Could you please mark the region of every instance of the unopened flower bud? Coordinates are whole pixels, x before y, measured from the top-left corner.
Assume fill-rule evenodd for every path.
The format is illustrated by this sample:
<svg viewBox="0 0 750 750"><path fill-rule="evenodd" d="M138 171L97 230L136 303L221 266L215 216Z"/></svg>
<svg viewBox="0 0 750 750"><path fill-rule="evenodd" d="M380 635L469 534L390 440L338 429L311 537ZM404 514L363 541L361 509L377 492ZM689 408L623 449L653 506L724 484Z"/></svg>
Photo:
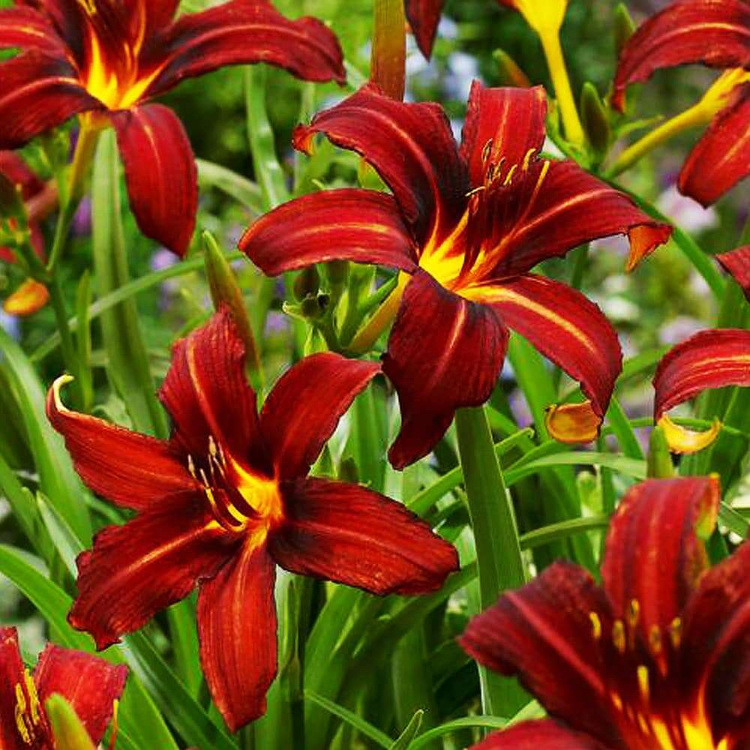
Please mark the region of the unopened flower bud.
<svg viewBox="0 0 750 750"><path fill-rule="evenodd" d="M295 297L299 302L310 296L314 296L318 293L320 285L320 277L316 266L312 265L302 270L295 279L293 285L293 292Z"/></svg>
<svg viewBox="0 0 750 750"><path fill-rule="evenodd" d="M627 42L634 33L636 26L627 8L624 3L619 3L615 10L613 26L613 30L615 53L618 58Z"/></svg>
<svg viewBox="0 0 750 750"><path fill-rule="evenodd" d="M611 138L611 130L607 111L593 83L587 82L583 86L581 98L581 115L583 127L589 142L596 152L603 154L608 149Z"/></svg>
<svg viewBox="0 0 750 750"><path fill-rule="evenodd" d="M531 83L529 79L513 59L503 49L496 49L493 54L493 58L497 62L501 86L507 86L527 88L531 87Z"/></svg>

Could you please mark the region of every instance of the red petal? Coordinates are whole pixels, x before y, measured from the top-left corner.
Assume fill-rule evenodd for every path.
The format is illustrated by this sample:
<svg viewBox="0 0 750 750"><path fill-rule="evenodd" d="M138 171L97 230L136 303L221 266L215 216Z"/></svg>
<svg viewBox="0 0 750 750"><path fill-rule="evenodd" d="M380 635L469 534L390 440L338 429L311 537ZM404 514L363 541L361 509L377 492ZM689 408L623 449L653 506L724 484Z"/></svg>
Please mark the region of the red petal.
<svg viewBox="0 0 750 750"><path fill-rule="evenodd" d="M12 184L20 186L23 199L28 200L45 188L45 182L38 177L18 154L12 151L0 151L0 174L7 178Z"/></svg>
<svg viewBox="0 0 750 750"><path fill-rule="evenodd" d="M33 49L56 56L64 56L64 47L54 29L45 16L32 7L15 7L0 10L0 49L18 48L24 51Z"/></svg>
<svg viewBox="0 0 750 750"><path fill-rule="evenodd" d="M614 81L613 103L618 109L623 110L625 87L631 83L645 81L658 69L690 63L699 63L716 68L747 67L750 63L750 8L745 0L723 0L717 3L710 0L683 0L673 4L651 17L637 29L622 51Z"/></svg>
<svg viewBox="0 0 750 750"><path fill-rule="evenodd" d="M266 707L266 694L275 677L277 669L277 624L274 597L275 566L263 543L256 546L251 538L241 553L211 580L202 584L198 600L198 624L202 666L213 699L228 726L233 732L264 714Z"/></svg>
<svg viewBox="0 0 750 750"><path fill-rule="evenodd" d="M294 147L307 152L314 133L322 133L337 146L357 152L375 168L392 191L406 219L414 228L417 241L423 245L431 236L436 243L450 232L463 214L469 185L465 166L460 157L446 116L438 105L430 103L402 103L380 94L375 87L367 86L334 107L316 115L309 126L298 126L294 136Z"/></svg>
<svg viewBox="0 0 750 750"><path fill-rule="evenodd" d="M18 685L25 689L24 666L21 656L18 641L18 635L16 629L11 627L0 628L0 749L5 750L28 750L28 745L24 743L16 727L15 709L17 704L16 687Z"/></svg>
<svg viewBox="0 0 750 750"><path fill-rule="evenodd" d="M174 17L179 5L179 0L125 0L124 4L126 12L134 27L146 17L146 30L141 32L146 38L168 25Z"/></svg>
<svg viewBox="0 0 750 750"><path fill-rule="evenodd" d="M429 526L399 503L361 486L309 477L284 487L286 514L283 526L270 537L269 544L270 553L279 565L297 574L313 576L355 587L380 595L395 593L404 595L421 594L440 589L448 574L459 568L457 553L453 546L433 533Z"/></svg>
<svg viewBox="0 0 750 750"><path fill-rule="evenodd" d="M730 252L720 254L716 256L717 260L727 272L731 274L736 281L742 288L750 302L750 245L748 245Z"/></svg>
<svg viewBox="0 0 750 750"><path fill-rule="evenodd" d="M419 48L425 57L430 59L438 28L440 18L445 0L405 0L405 9L407 18Z"/></svg>
<svg viewBox="0 0 750 750"><path fill-rule="evenodd" d="M172 111L160 104L147 104L125 111L113 113L112 120L117 132L118 145L122 155L131 207L142 232L181 256L186 252L194 232L197 207L197 172L191 147L182 124Z"/></svg>
<svg viewBox="0 0 750 750"><path fill-rule="evenodd" d="M428 454L450 425L457 408L480 405L488 399L495 385L506 352L508 332L493 310L462 298L445 289L424 271L419 270L407 284L383 360L383 370L393 383L398 394L401 411L401 431L389 451L389 460L395 468L400 469Z"/></svg>
<svg viewBox="0 0 750 750"><path fill-rule="evenodd" d="M172 441L183 451L196 457L208 455L210 438L216 440L235 460L249 462L248 468L268 469L259 435L255 394L249 384L245 374L245 347L227 308L223 307L209 322L176 343L173 349L172 364L160 391L160 397L174 422Z"/></svg>
<svg viewBox="0 0 750 750"><path fill-rule="evenodd" d="M413 272L415 265L415 250L411 235L392 196L370 190L352 189L338 189L310 194L284 204L260 218L246 230L239 243L239 248L267 275L274 276L286 271L330 260L345 259L360 263L377 264Z"/></svg>
<svg viewBox="0 0 750 750"><path fill-rule="evenodd" d="M734 104L718 113L703 136L688 157L680 173L678 184L680 192L698 201L705 206L712 204L737 183L750 175L750 83L746 83L737 89L737 99Z"/></svg>
<svg viewBox="0 0 750 750"><path fill-rule="evenodd" d="M295 365L281 377L265 400L260 417L260 429L273 462L277 479L289 479L305 476L354 399L381 370L377 363L347 359L334 353L321 353L307 357Z"/></svg>
<svg viewBox="0 0 750 750"><path fill-rule="evenodd" d="M220 528L207 511L207 504L201 495L187 495L164 502L157 509L143 513L123 526L109 526L95 536L93 549L81 554L78 559L78 596L68 617L71 626L92 634L100 650L116 642L121 635L137 630L159 611L187 596L200 578L210 578L232 554L235 540Z"/></svg>
<svg viewBox="0 0 750 750"><path fill-rule="evenodd" d="M747 739L747 730L750 725L750 575L750 543L744 542L735 553L705 573L684 614L682 635L681 666L686 692L703 690L707 711L715 737L728 736ZM745 747L740 741L735 747Z"/></svg>
<svg viewBox="0 0 750 750"><path fill-rule="evenodd" d="M700 477L648 480L632 487L624 498L613 518L608 535L602 569L604 588L612 605L614 616L626 622L634 620L644 645L652 643L654 632L667 643L673 620L680 616L708 563L704 545L697 533L706 539L714 526L720 498L718 482L715 478Z"/></svg>
<svg viewBox="0 0 750 750"><path fill-rule="evenodd" d="M0 64L0 78L3 82L3 91L0 95L0 149L13 149L23 145L35 136L61 124L75 114L88 110L101 109L101 104L86 92L79 83L76 72L70 64L62 59L50 57L37 51L31 51Z"/></svg>
<svg viewBox="0 0 750 750"><path fill-rule="evenodd" d="M546 719L523 722L503 731L493 733L482 742L473 746L473 750L604 750L606 749L589 735L573 731L554 721Z"/></svg>
<svg viewBox="0 0 750 750"><path fill-rule="evenodd" d="M543 354L581 384L584 394L590 399L591 408L600 422L606 412L616 379L621 371L622 355L617 335L609 322L598 307L579 292L561 283L539 276L530 274L503 282L465 288L461 293L469 298L492 306L508 326L526 338ZM596 436L588 434L589 440Z"/></svg>
<svg viewBox="0 0 750 750"><path fill-rule="evenodd" d="M544 142L547 105L544 88L540 86L528 89L514 88L486 88L478 81L474 81L471 88L461 148L461 154L469 166L472 185L478 186L483 184L487 167L491 164L499 165L503 158L502 168L505 172L515 165L520 169L530 153L534 154L541 150Z"/></svg>
<svg viewBox="0 0 750 750"><path fill-rule="evenodd" d="M562 256L575 247L598 238L627 233L630 240L629 270L670 237L672 227L657 222L637 208L629 198L584 171L572 161L536 163L527 171L517 169L508 188L493 191L491 198L495 204L488 207L483 244L494 266L493 276L510 276L526 272L538 263L551 257Z"/></svg>
<svg viewBox="0 0 750 750"><path fill-rule="evenodd" d="M184 78L199 76L227 65L256 63L263 62L281 67L303 80L344 82L346 78L341 48L334 33L317 19L308 17L292 21L281 15L268 0L232 0L201 12L182 15L164 34L158 43L168 52L163 70L147 92L150 97L170 89Z"/></svg>
<svg viewBox="0 0 750 750"><path fill-rule="evenodd" d="M164 500L177 494L203 489L188 472L187 464L168 443L117 426L100 419L68 410L60 400L59 389L64 381L61 377L47 393L47 416L54 429L62 434L76 470L88 487L117 505L138 510L156 507Z"/></svg>
<svg viewBox="0 0 750 750"><path fill-rule="evenodd" d="M701 331L674 347L663 357L656 371L653 382L655 390L654 413L657 421L671 408L687 400L706 389L732 385L750 386L750 331L738 329L716 329Z"/></svg>
<svg viewBox="0 0 750 750"><path fill-rule="evenodd" d="M541 575L520 589L503 595L497 604L471 620L460 642L469 655L491 669L509 675L517 675L524 686L539 699L550 714L567 722L571 727L589 732L607 744L619 736L609 717L608 700L602 675L603 665L596 638L595 621L603 632L608 632L611 621L605 596L586 571L568 561L557 561L544 570Z"/></svg>
<svg viewBox="0 0 750 750"><path fill-rule="evenodd" d="M98 657L82 652L48 645L40 656L34 675L42 704L53 694L57 693L69 702L82 722L96 746L100 742L113 715L114 701L119 700L123 692L128 674L128 667L113 665Z"/></svg>

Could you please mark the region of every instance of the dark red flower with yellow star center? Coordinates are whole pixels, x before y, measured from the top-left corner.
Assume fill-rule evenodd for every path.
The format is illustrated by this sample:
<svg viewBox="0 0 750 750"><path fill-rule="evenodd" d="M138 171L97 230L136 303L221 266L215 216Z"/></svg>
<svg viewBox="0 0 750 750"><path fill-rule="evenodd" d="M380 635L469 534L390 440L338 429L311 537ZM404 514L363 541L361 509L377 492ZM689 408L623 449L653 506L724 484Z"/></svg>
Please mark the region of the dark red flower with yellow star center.
<svg viewBox="0 0 750 750"><path fill-rule="evenodd" d="M109 120L116 130L133 211L141 231L180 255L186 251L194 228L197 203L197 177L192 151L182 125L170 109L147 101L175 87L182 79L199 76L227 65L264 62L282 67L301 79L314 81L345 80L342 53L335 36L324 24L310 17L292 21L279 14L269 0L235 0L175 19L177 0L29 0L14 8L0 10L0 48L20 48L23 54L0 64L0 78L5 86L0 96L0 148L13 149L78 113L94 113L88 124Z"/></svg>
<svg viewBox="0 0 750 750"><path fill-rule="evenodd" d="M709 569L704 542L714 529L721 496L717 478L691 477L648 481L631 488L618 509L610 527L602 570L603 586L597 585L587 571L569 562L556 562L525 587L503 596L498 604L472 620L460 641L469 654L491 669L518 677L550 713L550 720L525 723L495 734L478 746L484 748L599 750L745 750L750 742L750 575L750 543L745 542L730 557Z"/></svg>
<svg viewBox="0 0 750 750"><path fill-rule="evenodd" d="M175 345L172 364L159 395L175 423L170 441L157 440L66 409L60 401L60 379L48 394L48 415L54 427L63 434L78 473L89 487L118 506L137 510L137 516L125 525L106 528L96 536L93 548L79 557L78 596L68 618L73 626L91 633L101 649L145 624L156 612L188 595L199 584L197 613L203 669L214 700L233 731L265 712L265 695L276 673L276 615L273 592L276 564L294 573L327 579L379 594L418 594L438 589L458 564L456 550L400 504L362 486L308 477L308 471L354 398L381 369L376 363L351 360L329 352L311 356L291 368L277 383L258 414L255 395L245 379L245 348L226 308L203 327Z"/></svg>
<svg viewBox="0 0 750 750"><path fill-rule="evenodd" d="M330 190L305 196L275 209L248 228L239 246L265 273L272 275L322 261L341 259L396 267L402 271L400 286L389 304L398 311L384 360L384 371L397 387L403 427L388 456L400 468L427 454L444 433L458 407L479 405L489 398L505 357L509 326L581 383L587 402L555 408L547 422L557 439L581 443L595 438L622 363L616 334L596 305L574 289L530 271L536 264L598 237L627 232L631 243L630 268L668 237L671 229L645 215L626 197L569 162L539 159L545 136L546 101L543 89L489 89L473 84L462 145L458 149L443 111L434 104L405 104L388 98L369 86L297 129L295 146L308 150L315 133L322 132L336 145L356 151L375 167L394 195L363 189Z"/></svg>
<svg viewBox="0 0 750 750"><path fill-rule="evenodd" d="M128 674L127 667L111 665L99 657L49 644L40 656L33 675L26 669L22 660L15 628L0 628L0 749L5 750L54 750L55 743L45 706L46 699L56 693L68 701L89 734L93 745L98 746L113 715L115 701L120 700Z"/></svg>
<svg viewBox="0 0 750 750"><path fill-rule="evenodd" d="M646 81L656 70L685 64L698 63L724 71L711 87L701 102L682 116L695 125L710 123L705 134L698 142L684 164L677 183L680 191L706 205L711 204L750 173L750 2L746 0L682 0L672 4L647 20L634 34L622 50L614 82L612 102L619 110L624 108L626 88L629 84Z"/></svg>

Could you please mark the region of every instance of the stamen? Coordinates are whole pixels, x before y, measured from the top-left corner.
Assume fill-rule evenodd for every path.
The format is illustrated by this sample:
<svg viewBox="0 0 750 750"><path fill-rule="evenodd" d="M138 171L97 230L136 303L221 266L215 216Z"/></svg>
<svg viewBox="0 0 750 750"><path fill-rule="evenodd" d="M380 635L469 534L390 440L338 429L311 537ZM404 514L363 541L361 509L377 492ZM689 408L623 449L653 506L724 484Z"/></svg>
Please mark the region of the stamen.
<svg viewBox="0 0 750 750"><path fill-rule="evenodd" d="M478 187L474 188L468 192L467 192L465 197L470 198L476 195L485 190L487 186L483 185Z"/></svg>
<svg viewBox="0 0 750 750"><path fill-rule="evenodd" d="M518 167L518 164L513 164L507 174L505 179L503 183L504 186L510 185L512 181L514 174Z"/></svg>
<svg viewBox="0 0 750 750"><path fill-rule="evenodd" d="M33 725L30 725L29 718L27 714L27 703L21 684L15 684L15 693L16 703L14 715L17 729L24 743L30 746L35 737L33 730Z"/></svg>
<svg viewBox="0 0 750 750"><path fill-rule="evenodd" d="M644 665L639 665L637 668L637 674L640 693L642 698L645 703L649 703L650 694L649 673L648 668Z"/></svg>
<svg viewBox="0 0 750 750"><path fill-rule="evenodd" d="M537 149L535 147L531 147L526 153L523 160L522 169L524 172L528 171L530 165L531 157L535 154Z"/></svg>
<svg viewBox="0 0 750 750"><path fill-rule="evenodd" d="M550 168L551 164L550 160L545 160L541 170L535 187L531 197L527 205L528 205L529 209L533 204L537 196L541 189L542 185L545 180Z"/></svg>
<svg viewBox="0 0 750 750"><path fill-rule="evenodd" d="M612 632L612 641L619 653L623 654L625 652L626 644L624 622L618 619L613 623Z"/></svg>
<svg viewBox="0 0 750 750"><path fill-rule="evenodd" d="M680 647L681 639L681 626L682 628L681 618L675 617L670 625L670 639L673 647L676 651Z"/></svg>
<svg viewBox="0 0 750 750"><path fill-rule="evenodd" d="M41 723L40 706L40 702L36 686L28 669L24 670L24 679L27 692L29 696L29 709L33 725L37 726Z"/></svg>
<svg viewBox="0 0 750 750"><path fill-rule="evenodd" d="M631 628L635 628L639 619L640 609L639 603L637 599L632 599L629 606L628 617L628 623Z"/></svg>
<svg viewBox="0 0 750 750"><path fill-rule="evenodd" d="M661 633L657 625L652 625L649 634L649 644L652 651L655 655L660 653L662 649L662 640Z"/></svg>
<svg viewBox="0 0 750 750"><path fill-rule="evenodd" d="M593 612L589 612L589 616L592 626L592 634L594 639L598 641L601 637L602 629L601 621L597 613Z"/></svg>
<svg viewBox="0 0 750 750"><path fill-rule="evenodd" d="M485 144L482 150L481 155L481 159L483 166L487 161L489 159L493 144L493 140L490 138Z"/></svg>
<svg viewBox="0 0 750 750"><path fill-rule="evenodd" d="M188 454L188 466L189 472L194 479L198 479L194 462L192 456Z"/></svg>

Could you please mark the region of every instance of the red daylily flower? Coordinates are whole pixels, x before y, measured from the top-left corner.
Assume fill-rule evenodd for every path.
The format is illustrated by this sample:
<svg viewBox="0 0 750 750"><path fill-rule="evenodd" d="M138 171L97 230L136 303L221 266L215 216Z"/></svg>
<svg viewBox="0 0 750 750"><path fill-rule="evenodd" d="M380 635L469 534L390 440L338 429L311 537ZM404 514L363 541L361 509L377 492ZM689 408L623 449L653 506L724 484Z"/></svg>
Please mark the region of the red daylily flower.
<svg viewBox="0 0 750 750"><path fill-rule="evenodd" d="M48 415L54 427L63 434L78 473L90 488L118 506L138 511L136 518L121 527L109 527L96 536L93 549L79 556L78 597L68 618L73 626L91 633L101 649L115 642L121 634L137 630L158 611L186 596L199 583L198 622L203 670L217 706L233 731L264 713L266 692L276 674L276 616L273 593L276 563L289 571L335 581L377 594L416 594L436 590L458 565L456 551L402 505L362 486L307 476L311 466L354 398L381 369L376 363L350 360L331 353L316 354L297 364L280 379L258 415L255 396L244 375L245 348L226 307L206 325L175 345L172 365L159 395L175 422L170 441L160 441L66 409L59 400L60 380L48 394Z"/></svg>
<svg viewBox="0 0 750 750"><path fill-rule="evenodd" d="M683 428L672 422L666 412L706 389L730 386L750 386L750 331L741 329L715 329L701 331L672 348L661 360L655 374L653 382L655 390L654 419L663 428L673 452L682 453L694 452L711 444L721 430L721 423L716 419L711 431L697 432Z"/></svg>
<svg viewBox="0 0 750 750"><path fill-rule="evenodd" d="M38 177L17 154L11 151L0 151L0 220L3 220L6 198L11 205L16 200L16 190L20 189L20 198L25 202L29 221L30 239L35 252L40 258L44 259L43 237L38 223L52 208L56 200L56 190ZM4 301L3 308L6 313L19 316L32 314L42 308L48 302L49 294L44 285L32 279L28 279ZM13 250L7 247L0 247L0 261L13 264L16 260ZM16 219L8 217L7 222L10 227L17 227Z"/></svg>
<svg viewBox="0 0 750 750"><path fill-rule="evenodd" d="M607 540L600 587L583 568L565 561L556 562L531 583L502 597L496 605L472 620L460 641L464 649L481 664L507 675L516 675L546 708L552 719L526 723L492 735L479 748L543 748L553 750L744 750L750 741L750 694L747 682L750 665L750 543L746 542L730 557L709 570L704 542L714 528L721 497L717 478L691 477L646 481L630 489L614 516Z"/></svg>
<svg viewBox="0 0 750 750"><path fill-rule="evenodd" d="M330 190L298 198L265 215L247 230L238 246L269 276L333 258L400 268L403 296L384 360L384 371L398 390L402 417L401 431L388 456L398 469L427 454L447 429L457 408L482 404L491 395L505 355L509 327L515 329L580 383L589 400L584 404L561 406L548 416L550 428L557 438L574 442L593 440L603 417L622 361L617 335L599 309L575 289L529 272L536 264L598 237L627 232L631 240L631 267L669 237L670 228L647 217L629 199L568 161L554 162L537 158L545 137L546 100L543 89L486 89L476 82L472 88L462 146L458 149L443 111L437 105L394 102L368 86L296 131L295 146L308 150L314 133L321 132L337 145L358 152L375 167L394 195L359 189Z"/></svg>
<svg viewBox="0 0 750 750"><path fill-rule="evenodd" d="M100 658L81 652L52 645L47 646L40 656L33 675L25 668L20 652L16 628L0 628L0 749L5 750L54 750L55 744L44 703L52 694L59 694L69 702L89 734L94 745L100 742L113 715L115 701L119 700L124 689L128 671L126 667L112 665Z"/></svg>
<svg viewBox="0 0 750 750"><path fill-rule="evenodd" d="M24 54L0 64L0 78L6 87L0 97L0 148L15 148L78 113L93 112L93 122L108 121L116 128L133 213L142 232L182 256L186 250L194 229L197 200L197 177L192 151L182 124L167 107L146 102L172 88L185 78L199 76L227 65L264 62L276 65L307 81L345 80L341 49L332 31L313 17L290 21L277 12L269 0L237 0L174 19L178 3L141 0L27 0L15 8L0 10L0 48L20 48Z"/></svg>
<svg viewBox="0 0 750 750"><path fill-rule="evenodd" d="M750 173L750 2L746 0L682 0L672 4L646 21L629 40L622 51L614 81L612 103L621 111L624 107L626 87L631 83L646 81L656 70L691 63L699 63L725 71L711 88L702 103L710 125L684 163L678 182L679 191L707 206L711 204Z"/></svg>
<svg viewBox="0 0 750 750"><path fill-rule="evenodd" d="M742 288L747 299L750 301L750 244L732 251L717 255L716 258L721 265L735 280Z"/></svg>

